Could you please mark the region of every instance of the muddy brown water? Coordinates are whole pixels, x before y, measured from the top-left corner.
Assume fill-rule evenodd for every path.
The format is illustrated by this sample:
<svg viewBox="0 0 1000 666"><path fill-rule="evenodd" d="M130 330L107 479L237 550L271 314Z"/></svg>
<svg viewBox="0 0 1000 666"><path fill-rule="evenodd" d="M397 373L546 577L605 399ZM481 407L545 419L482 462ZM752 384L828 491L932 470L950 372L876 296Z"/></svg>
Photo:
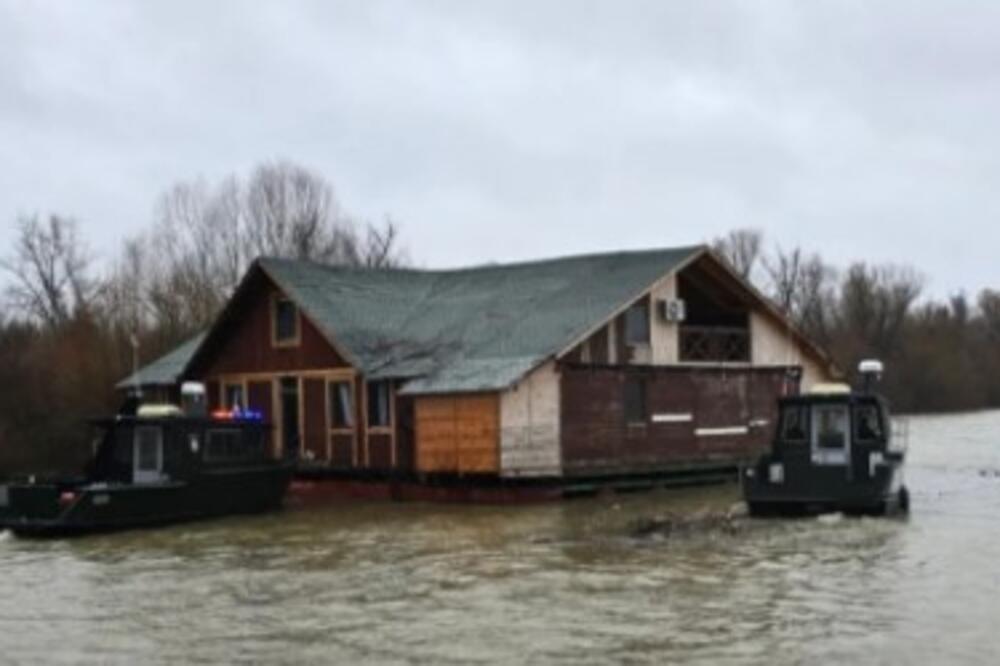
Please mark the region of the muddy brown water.
<svg viewBox="0 0 1000 666"><path fill-rule="evenodd" d="M631 537L629 525L657 514L727 509L738 496L733 487L659 492L527 507L491 507L358 503L172 528L64 541L38 542L0 536L0 663L170 663L605 664L609 663L800 664L996 663L1000 649L1000 412L911 419L911 456L906 478L913 494L913 514L909 520L839 519L751 522L734 534L713 529L673 539Z"/></svg>

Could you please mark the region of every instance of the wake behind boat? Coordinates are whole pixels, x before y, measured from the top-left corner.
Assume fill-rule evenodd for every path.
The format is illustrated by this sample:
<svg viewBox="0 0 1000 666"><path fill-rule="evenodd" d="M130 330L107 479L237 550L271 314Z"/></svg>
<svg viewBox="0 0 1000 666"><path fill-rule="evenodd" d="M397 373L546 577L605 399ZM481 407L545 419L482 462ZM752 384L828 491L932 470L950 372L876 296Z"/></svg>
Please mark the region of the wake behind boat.
<svg viewBox="0 0 1000 666"><path fill-rule="evenodd" d="M198 408L197 391L193 391L195 407L183 410L173 405L145 405L112 418L93 422L101 432L95 456L83 478L40 481L33 477L0 486L0 529L8 529L19 535L46 536L70 535L151 526L229 515L262 512L280 508L294 471L294 462L270 459L267 449L269 427L258 413L237 411L204 414L203 394Z"/></svg>

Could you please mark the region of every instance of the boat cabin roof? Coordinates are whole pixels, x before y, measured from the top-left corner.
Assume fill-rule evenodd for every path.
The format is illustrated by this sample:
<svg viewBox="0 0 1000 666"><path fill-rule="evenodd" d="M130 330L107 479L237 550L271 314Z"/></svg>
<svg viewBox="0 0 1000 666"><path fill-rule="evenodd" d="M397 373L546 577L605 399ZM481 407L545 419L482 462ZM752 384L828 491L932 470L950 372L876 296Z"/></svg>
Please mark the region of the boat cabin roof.
<svg viewBox="0 0 1000 666"><path fill-rule="evenodd" d="M884 397L878 394L851 391L847 393L829 393L807 394L782 398L779 402L781 407L790 406L806 406L820 404L847 404L847 405L876 403L883 409L888 409L888 404Z"/></svg>

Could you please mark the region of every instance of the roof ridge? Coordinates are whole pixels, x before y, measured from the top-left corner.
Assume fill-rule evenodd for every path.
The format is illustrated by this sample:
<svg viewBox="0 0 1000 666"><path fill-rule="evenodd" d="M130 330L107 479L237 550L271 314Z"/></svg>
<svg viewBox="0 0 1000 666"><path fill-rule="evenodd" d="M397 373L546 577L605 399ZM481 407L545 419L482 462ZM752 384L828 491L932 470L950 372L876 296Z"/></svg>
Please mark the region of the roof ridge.
<svg viewBox="0 0 1000 666"><path fill-rule="evenodd" d="M305 258L301 259L266 255L262 255L255 261L264 262L276 262L307 265L326 271L342 273L411 273L438 277L462 273L519 268L529 268L544 265L556 265L578 261L627 257L647 257L669 253L692 253L706 249L707 244L699 244L642 249L626 249L607 252L594 252L529 259L510 262L490 262L449 268L375 267L328 264L314 259Z"/></svg>

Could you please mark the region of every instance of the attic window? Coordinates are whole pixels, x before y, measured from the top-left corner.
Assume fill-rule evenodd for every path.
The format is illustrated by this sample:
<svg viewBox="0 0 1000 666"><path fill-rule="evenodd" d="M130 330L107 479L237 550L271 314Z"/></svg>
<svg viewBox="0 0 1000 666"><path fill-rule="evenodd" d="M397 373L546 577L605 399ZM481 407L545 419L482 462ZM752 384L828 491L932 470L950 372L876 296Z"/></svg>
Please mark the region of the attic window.
<svg viewBox="0 0 1000 666"><path fill-rule="evenodd" d="M299 320L297 307L290 299L279 297L274 300L272 331L272 338L275 346L288 346L297 344L299 340Z"/></svg>
<svg viewBox="0 0 1000 666"><path fill-rule="evenodd" d="M644 299L629 308L626 313L625 331L626 343L630 345L641 345L650 343L650 329L649 306L648 300Z"/></svg>

